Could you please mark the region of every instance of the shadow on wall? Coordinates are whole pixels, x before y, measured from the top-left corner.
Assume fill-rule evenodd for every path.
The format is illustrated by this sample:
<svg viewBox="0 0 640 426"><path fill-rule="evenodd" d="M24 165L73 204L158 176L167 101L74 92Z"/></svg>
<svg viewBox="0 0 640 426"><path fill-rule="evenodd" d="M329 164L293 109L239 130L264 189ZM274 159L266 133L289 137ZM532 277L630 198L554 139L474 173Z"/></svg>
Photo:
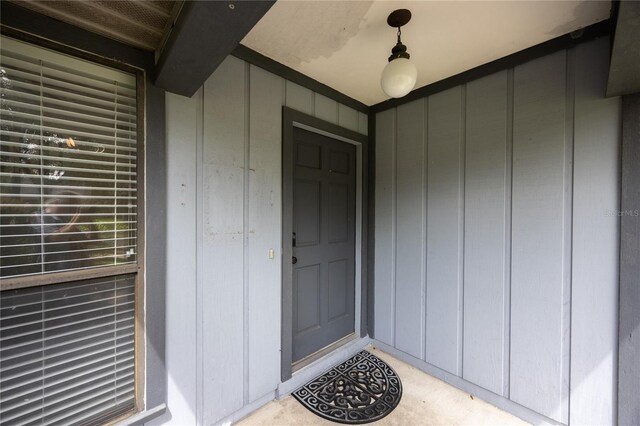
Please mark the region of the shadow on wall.
<svg viewBox="0 0 640 426"><path fill-rule="evenodd" d="M197 415L196 398L196 391L197 385L194 380L196 378L190 374L177 374L167 370L167 400L171 403L167 407L166 412L162 415L146 423L145 426L173 425L184 426L196 424ZM160 359L157 355L165 353L169 357L171 352L162 348L158 351L155 342L149 342L147 349L147 358L153 358ZM195 371L196 355L195 340L194 342L194 348L183 348L192 355L193 366L187 366ZM171 341L167 341L167 346L171 345Z"/></svg>

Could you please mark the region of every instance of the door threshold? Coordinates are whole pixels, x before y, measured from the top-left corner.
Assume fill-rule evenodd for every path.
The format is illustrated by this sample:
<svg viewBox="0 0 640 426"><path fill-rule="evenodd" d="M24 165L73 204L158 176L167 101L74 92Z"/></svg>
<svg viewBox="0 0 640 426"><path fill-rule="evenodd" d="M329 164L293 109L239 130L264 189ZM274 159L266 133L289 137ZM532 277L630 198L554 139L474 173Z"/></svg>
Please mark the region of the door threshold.
<svg viewBox="0 0 640 426"><path fill-rule="evenodd" d="M328 345L292 364L292 374L330 353L341 346L349 342L358 338L355 332L352 333Z"/></svg>

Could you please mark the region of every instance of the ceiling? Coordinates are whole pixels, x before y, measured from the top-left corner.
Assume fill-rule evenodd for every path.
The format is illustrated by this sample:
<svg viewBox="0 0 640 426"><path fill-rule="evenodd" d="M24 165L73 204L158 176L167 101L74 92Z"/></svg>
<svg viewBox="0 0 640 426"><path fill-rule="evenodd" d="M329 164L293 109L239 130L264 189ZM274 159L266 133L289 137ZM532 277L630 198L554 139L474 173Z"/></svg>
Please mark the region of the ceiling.
<svg viewBox="0 0 640 426"><path fill-rule="evenodd" d="M609 18L611 2L586 0L572 1L399 1L310 0L302 1L278 0L242 41L244 45L368 105L372 105L387 99L380 87L379 78L396 39L396 30L386 24L387 15L395 9L406 8L411 10L413 18L402 30L402 39L418 69L417 87L424 86L551 39ZM11 0L18 5L145 50L161 52L184 1L117 0Z"/></svg>
<svg viewBox="0 0 640 426"><path fill-rule="evenodd" d="M279 0L244 38L242 44L368 105L383 101L388 98L380 89L379 78L396 39L396 30L386 24L387 15L395 9L406 8L411 10L413 18L402 30L402 39L418 69L417 87L423 86L609 18L611 1L295 1Z"/></svg>
<svg viewBox="0 0 640 426"><path fill-rule="evenodd" d="M11 2L59 20L145 50L154 51L160 50L179 11L182 1L108 0L91 0L87 1L67 0L15 0Z"/></svg>

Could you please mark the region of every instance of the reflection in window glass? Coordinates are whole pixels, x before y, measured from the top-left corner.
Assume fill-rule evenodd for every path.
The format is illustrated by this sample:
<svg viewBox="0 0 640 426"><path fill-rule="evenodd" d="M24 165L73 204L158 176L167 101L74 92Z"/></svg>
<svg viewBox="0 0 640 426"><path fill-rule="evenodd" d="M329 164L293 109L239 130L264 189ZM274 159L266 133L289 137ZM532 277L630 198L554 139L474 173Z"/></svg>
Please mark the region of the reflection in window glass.
<svg viewBox="0 0 640 426"><path fill-rule="evenodd" d="M136 262L137 209L136 166L137 157L135 76L125 75L119 79L90 73L74 65L80 61L74 59L52 62L29 55L3 39L0 63L0 278L130 263Z"/></svg>

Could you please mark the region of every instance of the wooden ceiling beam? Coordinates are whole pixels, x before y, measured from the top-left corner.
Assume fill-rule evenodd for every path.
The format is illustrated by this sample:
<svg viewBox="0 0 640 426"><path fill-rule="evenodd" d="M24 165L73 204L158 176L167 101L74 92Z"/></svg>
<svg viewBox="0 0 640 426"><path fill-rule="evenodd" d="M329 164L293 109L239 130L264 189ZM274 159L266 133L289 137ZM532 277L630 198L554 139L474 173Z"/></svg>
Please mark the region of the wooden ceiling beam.
<svg viewBox="0 0 640 426"><path fill-rule="evenodd" d="M185 3L177 19L176 23L158 60L155 84L169 92L191 97L220 64L234 49L244 37L271 7L275 0L262 1L190 1Z"/></svg>

